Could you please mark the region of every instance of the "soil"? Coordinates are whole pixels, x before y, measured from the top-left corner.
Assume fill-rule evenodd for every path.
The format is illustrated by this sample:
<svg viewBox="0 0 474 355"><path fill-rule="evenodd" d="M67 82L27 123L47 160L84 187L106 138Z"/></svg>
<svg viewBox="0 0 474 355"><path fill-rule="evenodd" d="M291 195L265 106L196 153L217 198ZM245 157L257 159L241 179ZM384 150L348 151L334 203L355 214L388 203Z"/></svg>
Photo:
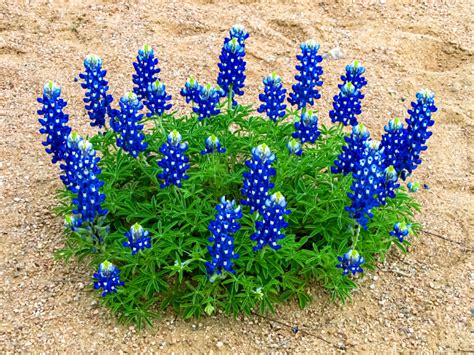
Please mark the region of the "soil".
<svg viewBox="0 0 474 355"><path fill-rule="evenodd" d="M267 352L285 351L329 352L339 348L350 352L367 351L473 351L473 211L473 57L472 4L468 1L447 0L408 1L362 0L273 2L239 1L233 4L224 1L166 2L136 1L8 1L0 3L0 232L0 352L142 352L151 350L169 352ZM448 239L422 233L405 256L394 249L376 272L368 272L348 304L333 303L316 285L311 291L315 301L302 311L293 303L282 305L272 318L288 325L257 317L241 317L236 320L219 315L198 320L182 321L170 313L154 323L156 327L142 332L118 324L106 309L98 306L98 297L88 287L92 277L83 265L61 263L53 259L53 252L62 246L62 219L54 217L55 191L60 185L57 167L52 165L42 146L36 112L43 83L51 78L62 86L72 127L83 133L93 133L82 105L83 91L73 79L82 69L82 58L92 51L103 58L115 103L121 94L131 89L132 62L140 46L147 42L156 49L160 60L161 77L173 95L175 107L182 112L190 111L178 93L190 73L202 82L215 82L218 54L227 31L235 23L242 23L252 34L247 43L248 74L245 102L256 102L263 76L276 69L289 88L293 80L299 43L312 37L319 42L324 53L339 47L342 58L329 58L323 62L325 72L322 98L317 104L322 122L329 123L328 111L345 65L358 57L367 68L368 84L360 118L377 138L388 118L404 117L417 90L427 87L435 92L439 111L423 164L415 173L415 179L430 186L429 190L422 189L416 194L424 208L418 217L425 229ZM293 335L290 326L299 326L299 332Z"/></svg>

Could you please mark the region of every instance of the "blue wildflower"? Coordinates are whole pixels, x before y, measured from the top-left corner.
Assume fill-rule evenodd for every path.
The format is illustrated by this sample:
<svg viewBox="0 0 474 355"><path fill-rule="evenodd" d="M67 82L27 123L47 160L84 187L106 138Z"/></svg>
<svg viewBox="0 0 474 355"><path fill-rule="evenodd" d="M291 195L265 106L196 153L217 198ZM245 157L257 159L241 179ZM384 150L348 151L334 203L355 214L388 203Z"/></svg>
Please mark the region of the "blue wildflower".
<svg viewBox="0 0 474 355"><path fill-rule="evenodd" d="M158 178L165 181L160 186L162 189L172 184L180 187L182 186L181 181L189 178L185 173L187 169L191 166L188 164L189 160L186 156L185 152L187 149L187 143L181 143L182 137L178 131L174 130L168 135L167 142L161 146L160 151L164 156L158 163L159 166L163 168L163 173L158 174Z"/></svg>
<svg viewBox="0 0 474 355"><path fill-rule="evenodd" d="M293 138L287 144L287 148L290 154L294 154L298 156L301 156L303 152L301 145L297 140Z"/></svg>
<svg viewBox="0 0 474 355"><path fill-rule="evenodd" d="M186 102L186 103L195 102L197 98L198 94L199 96L200 87L199 83L193 78L195 77L190 76L190 78L186 81L185 86L185 87L181 89L180 94L185 98Z"/></svg>
<svg viewBox="0 0 474 355"><path fill-rule="evenodd" d="M398 242L403 243L404 239L410 234L411 228L411 224L408 224L398 222L394 224L394 228L390 233L391 236L395 237L400 241Z"/></svg>
<svg viewBox="0 0 474 355"><path fill-rule="evenodd" d="M404 172L402 178L405 178L413 172L422 161L420 157L422 151L427 149L426 143L428 139L433 133L427 130L434 124L434 120L432 120L432 113L438 111L434 103L434 94L428 90L422 90L416 94L417 99L417 103L411 102L412 109L407 111L410 116L407 120L406 137L404 144L405 153L400 157L402 160L402 169Z"/></svg>
<svg viewBox="0 0 474 355"><path fill-rule="evenodd" d="M353 126L357 125L357 119L356 115L361 114L361 100L363 96L351 82L348 82L342 86L341 86L339 94L334 97L333 105L333 109L329 113L330 118L333 123L340 122L346 126L349 124Z"/></svg>
<svg viewBox="0 0 474 355"><path fill-rule="evenodd" d="M347 65L345 69L346 71L345 75L341 75L341 79L344 83L338 86L341 87L346 83L350 82L354 85L356 89L360 91L367 83L367 81L363 75L366 71L365 67L362 66L358 60L354 60L351 64Z"/></svg>
<svg viewBox="0 0 474 355"><path fill-rule="evenodd" d="M338 157L334 162L335 166L332 166L331 169L332 173L342 173L345 175L355 171L356 167L362 156L366 148L366 144L370 139L370 134L367 129L363 124L358 124L352 128L352 132L350 136L345 136L346 145L342 146L342 151Z"/></svg>
<svg viewBox="0 0 474 355"><path fill-rule="evenodd" d="M413 182L409 182L408 184L407 182L407 187L409 191L414 193L418 191L420 186L421 185L417 182L411 183Z"/></svg>
<svg viewBox="0 0 474 355"><path fill-rule="evenodd" d="M117 287L124 285L124 282L120 281L120 270L114 265L108 261L104 261L104 262L100 264L98 270L94 275L95 280L94 285L94 289L103 289L102 296L103 298L109 293L117 293Z"/></svg>
<svg viewBox="0 0 474 355"><path fill-rule="evenodd" d="M97 164L100 159L94 155L89 155L83 156L79 144L83 139L75 132L73 132L68 135L66 143L66 149L64 155L64 159L60 166L64 173L60 177L66 187L72 192L77 193L78 185L76 180L82 176L81 171L84 170L97 172Z"/></svg>
<svg viewBox="0 0 474 355"><path fill-rule="evenodd" d="M74 182L75 186L71 190L77 195L72 201L76 208L71 212L76 215L80 215L82 222L87 222L92 223L97 216L107 214L107 210L102 209L101 203L105 201L105 194L100 193L100 189L104 183L97 178L101 171L97 166L97 162L100 160L96 156L96 152L91 143L86 140L82 140L78 143L79 151L79 157L78 168Z"/></svg>
<svg viewBox="0 0 474 355"><path fill-rule="evenodd" d="M214 220L211 221L208 228L212 235L209 240L213 245L207 247L212 258L212 262L206 262L206 266L208 273L211 277L216 274L221 274L223 270L231 272L235 274L235 270L233 268L233 260L239 258L239 255L234 253L234 240L231 235L239 230L241 226L238 221L242 216L241 207L236 205L235 201L230 201L222 197L220 202L216 207L217 213Z"/></svg>
<svg viewBox="0 0 474 355"><path fill-rule="evenodd" d="M275 175L277 171L270 165L275 161L276 157L266 144L262 144L257 147L252 149L252 156L251 160L244 162L249 169L249 171L243 173L244 180L243 183L242 194L246 196L246 200L240 201L244 205L249 205L251 214L259 210L265 203L267 199L269 190L274 187L274 184L270 182L271 177Z"/></svg>
<svg viewBox="0 0 474 355"><path fill-rule="evenodd" d="M312 40L302 43L300 47L302 52L301 55L297 55L297 58L301 63L295 67L299 72L295 77L297 83L291 86L293 90L288 99L289 103L294 106L297 105L298 109L305 108L307 104L313 105L315 100L319 99L321 95L316 87L323 86L323 81L319 79L323 72L322 67L318 65L322 60L322 56L318 55L318 51L321 46Z"/></svg>
<svg viewBox="0 0 474 355"><path fill-rule="evenodd" d="M55 84L51 81L48 81L43 88L43 97L36 100L43 105L41 109L37 111L38 114L44 116L37 121L43 126L39 131L40 133L46 135L46 140L42 143L47 153L52 155L52 162L53 164L63 159L66 147L66 140L71 130L67 125L68 119L68 115L63 112L63 110L67 104L62 98L60 98L61 91L60 87Z"/></svg>
<svg viewBox="0 0 474 355"><path fill-rule="evenodd" d="M171 109L172 105L169 101L171 100L171 95L168 95L166 91L166 86L158 80L154 82L149 84L148 91L148 97L144 101L145 106L148 108L149 112L147 113L147 117L151 117L155 115L162 116L165 111Z"/></svg>
<svg viewBox="0 0 474 355"><path fill-rule="evenodd" d="M137 74L133 74L133 82L135 85L133 91L137 96L140 101L147 98L149 85L160 79L158 78L157 74L161 71L158 67L158 60L155 56L154 51L150 45L146 44L138 51L137 62L132 63L134 67Z"/></svg>
<svg viewBox="0 0 474 355"><path fill-rule="evenodd" d="M199 121L201 121L212 116L217 115L221 112L220 111L217 106L222 95L223 91L218 87L212 87L209 83L206 87L199 85L198 90L194 99L196 106L193 107L193 112L197 113Z"/></svg>
<svg viewBox="0 0 474 355"><path fill-rule="evenodd" d="M349 213L357 222L361 226L366 230L369 219L373 217L372 209L381 205L380 197L384 192L384 187L385 177L382 169L383 165L383 161L378 142L371 141L366 143L366 148L360 160L358 161L352 174L353 178L351 190L348 195L352 201L351 206L346 206L346 209Z"/></svg>
<svg viewBox="0 0 474 355"><path fill-rule="evenodd" d="M226 149L221 147L221 144L219 138L218 138L214 135L210 135L205 141L206 149L201 151L201 155L210 154L215 152L219 153L223 153L226 152Z"/></svg>
<svg viewBox="0 0 474 355"><path fill-rule="evenodd" d="M386 166L392 165L399 174L403 169L403 162L404 160L403 155L406 154L405 144L406 138L406 130L403 124L399 118L396 118L389 121L388 124L384 126L385 133L382 135L381 146L383 149L385 162Z"/></svg>
<svg viewBox="0 0 474 355"><path fill-rule="evenodd" d="M249 37L249 33L246 30L243 25L236 24L231 28L229 33L230 37L225 39L225 41L229 41L235 38L237 39L239 44L244 47L245 47L245 40Z"/></svg>
<svg viewBox="0 0 474 355"><path fill-rule="evenodd" d="M296 121L294 124L295 128L295 132L292 133L292 137L300 139L301 144L308 142L314 144L317 139L320 135L320 132L318 128L318 118L316 114L311 109L302 113L301 115L300 122Z"/></svg>
<svg viewBox="0 0 474 355"><path fill-rule="evenodd" d="M144 126L139 123L143 116L143 114L137 113L143 108L143 104L138 99L137 95L131 92L130 92L120 98L120 111L115 118L112 128L117 132L121 134L117 139L117 146L129 153L135 158L139 155L138 154L146 149L148 145L144 140L145 136L142 130Z"/></svg>
<svg viewBox="0 0 474 355"><path fill-rule="evenodd" d="M338 256L338 260L341 264L336 265L336 267L342 269L343 272L342 275L347 275L350 271L354 275L357 273L362 273L363 269L360 266L364 264L365 260L356 250L350 249L347 253L342 256L344 257Z"/></svg>
<svg viewBox="0 0 474 355"><path fill-rule="evenodd" d="M121 243L126 247L130 247L132 251L132 255L135 255L138 251L143 250L151 247L151 238L149 238L149 231L144 229L140 224L136 223L130 228L130 230L124 233L128 240L128 241Z"/></svg>
<svg viewBox="0 0 474 355"><path fill-rule="evenodd" d="M285 99L286 93L286 89L284 89L282 85L281 78L275 73L271 74L263 79L264 87L264 93L259 94L259 99L262 103L257 111L261 113L265 112L268 118L270 118L273 122L277 122L277 120L283 118L285 115L286 104L283 103Z"/></svg>
<svg viewBox="0 0 474 355"><path fill-rule="evenodd" d="M90 125L94 127L95 126L101 127L105 126L105 120L106 114L111 112L111 108L110 105L113 100L112 95L106 93L109 88L108 83L105 79L106 71L102 69L102 59L96 55L90 54L86 56L84 62L85 72L80 74L79 77L85 82L81 84L82 88L86 89L85 97L83 100L90 119L91 120Z"/></svg>
<svg viewBox="0 0 474 355"><path fill-rule="evenodd" d="M256 222L256 231L250 238L258 243L253 249L257 251L268 245L275 250L281 249L281 246L277 244L277 241L285 237L281 230L287 227L288 223L284 219L286 215L290 214L290 210L286 209L287 203L285 198L280 192L276 192L269 198L267 198L264 205L260 207L259 212L262 216L264 220Z"/></svg>
<svg viewBox="0 0 474 355"><path fill-rule="evenodd" d="M219 58L220 62L218 63L219 71L217 82L219 86L223 89L223 96L230 95L233 100L235 106L237 104L234 100L235 95L239 96L243 95L244 82L246 77L244 73L246 65L244 58L245 56L245 48L239 42L237 38L232 38L224 44Z"/></svg>

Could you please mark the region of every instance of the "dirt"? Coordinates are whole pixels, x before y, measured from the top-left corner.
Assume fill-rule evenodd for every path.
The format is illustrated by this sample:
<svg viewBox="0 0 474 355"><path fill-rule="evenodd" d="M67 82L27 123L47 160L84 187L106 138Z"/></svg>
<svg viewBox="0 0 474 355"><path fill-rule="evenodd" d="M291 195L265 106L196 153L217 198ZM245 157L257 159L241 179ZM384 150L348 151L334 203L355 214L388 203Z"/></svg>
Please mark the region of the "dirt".
<svg viewBox="0 0 474 355"><path fill-rule="evenodd" d="M224 1L166 2L64 1L26 1L0 3L0 234L0 352L138 352L154 350L168 352L261 352L290 351L327 352L340 348L349 351L473 351L473 228L473 59L472 4L468 1L385 1L365 0L273 2L241 1L233 5ZM419 218L425 229L450 240L424 234L414 241L407 256L394 250L376 272L368 272L348 304L332 303L327 295L316 286L311 291L315 301L303 311L292 303L281 306L272 318L301 330L295 335L287 325L256 317L241 317L236 320L219 315L198 320L182 321L170 313L154 323L156 327L142 332L118 324L108 311L98 305L98 297L89 289L90 275L83 265L53 261L53 252L62 246L62 221L53 214L55 189L59 187L58 171L42 148L36 111L43 83L51 78L62 86L72 126L83 133L93 133L82 105L83 90L73 79L82 69L82 58L91 51L103 57L114 99L131 89L132 62L138 48L146 42L154 46L160 59L161 77L173 95L175 107L182 112L189 111L178 92L190 73L203 82L216 80L218 55L224 36L234 23L244 24L251 34L247 43L248 75L245 102L256 102L262 77L276 69L288 88L293 79L299 43L310 38L318 40L324 53L339 46L344 58L325 60L323 96L317 104L322 122L329 123L328 111L345 65L358 57L367 68L368 84L360 121L366 123L374 136L379 136L388 118L406 117L406 111L417 90L425 87L434 90L439 111L423 164L415 173L415 179L431 187L416 193L424 208Z"/></svg>

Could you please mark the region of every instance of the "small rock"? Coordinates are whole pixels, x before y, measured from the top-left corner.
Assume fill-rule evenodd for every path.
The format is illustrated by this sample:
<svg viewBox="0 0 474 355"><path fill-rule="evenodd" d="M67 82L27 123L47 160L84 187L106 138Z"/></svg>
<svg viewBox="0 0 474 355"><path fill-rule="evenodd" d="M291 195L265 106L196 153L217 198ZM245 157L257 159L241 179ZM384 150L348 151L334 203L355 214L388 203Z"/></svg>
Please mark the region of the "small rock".
<svg viewBox="0 0 474 355"><path fill-rule="evenodd" d="M224 345L225 344L221 341L219 341L216 343L216 346L218 349L222 349Z"/></svg>

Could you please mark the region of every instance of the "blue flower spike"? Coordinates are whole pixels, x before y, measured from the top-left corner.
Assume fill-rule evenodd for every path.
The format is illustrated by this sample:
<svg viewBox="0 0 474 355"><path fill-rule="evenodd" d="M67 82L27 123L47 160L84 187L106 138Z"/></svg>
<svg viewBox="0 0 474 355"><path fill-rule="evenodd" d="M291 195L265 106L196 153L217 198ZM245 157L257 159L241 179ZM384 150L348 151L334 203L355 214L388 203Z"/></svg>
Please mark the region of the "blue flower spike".
<svg viewBox="0 0 474 355"><path fill-rule="evenodd" d="M341 75L341 79L344 83L339 86L340 87L349 82L353 84L357 90L361 90L367 83L367 81L363 75L366 71L365 67L362 66L358 60L354 60L351 64L347 65L345 69L346 71L345 75Z"/></svg>
<svg viewBox="0 0 474 355"><path fill-rule="evenodd" d="M300 63L296 67L299 73L295 77L297 83L292 86L292 91L289 96L288 100L291 105L296 106L300 109L306 108L307 105L313 105L315 100L319 99L321 96L318 90L318 87L323 86L323 81L319 78L323 73L323 69L319 64L323 58L318 52L320 45L313 40L309 40L300 45L301 50L301 54L296 56Z"/></svg>
<svg viewBox="0 0 474 355"><path fill-rule="evenodd" d="M140 251L151 247L151 239L149 236L149 231L144 229L140 224L136 223L130 228L131 229L123 234L129 239L125 242L123 242L123 246L128 247L131 249L133 255Z"/></svg>
<svg viewBox="0 0 474 355"><path fill-rule="evenodd" d="M105 79L106 74L106 70L102 69L102 59L96 55L92 54L88 54L84 60L85 72L78 75L85 82L81 83L82 88L86 90L84 101L86 110L91 121L90 124L92 127L96 126L99 128L105 127L105 119L107 114L111 114L111 104L113 100L112 95L106 93L109 88L108 83Z"/></svg>
<svg viewBox="0 0 474 355"><path fill-rule="evenodd" d="M295 131L291 137L300 139L301 144L309 143L313 145L320 136L320 132L318 128L318 116L313 110L309 110L302 113L299 121L294 122Z"/></svg>
<svg viewBox="0 0 474 355"><path fill-rule="evenodd" d="M155 56L153 48L150 45L146 44L140 49L139 49L137 57L136 56L137 61L133 63L136 72L133 76L133 82L135 85L133 91L137 96L140 101L148 97L148 91L149 85L160 79L158 78L157 74L161 71L158 67L158 60Z"/></svg>
<svg viewBox="0 0 474 355"><path fill-rule="evenodd" d="M193 112L198 114L198 120L201 121L203 120L219 114L221 110L218 108L218 104L223 94L222 89L218 86L214 87L210 84L204 86L199 85L197 91L196 95L193 101L195 102L196 106L193 107Z"/></svg>
<svg viewBox="0 0 474 355"><path fill-rule="evenodd" d="M290 154L294 154L298 156L301 156L303 152L301 145L295 138L292 138L287 144L287 148Z"/></svg>
<svg viewBox="0 0 474 355"><path fill-rule="evenodd" d="M333 123L340 122L345 126L349 125L349 124L353 126L357 125L357 117L361 112L361 100L363 96L358 90L353 83L349 82L340 87L340 91L338 95L334 96L333 103L333 109L329 113L330 118Z"/></svg>
<svg viewBox="0 0 474 355"><path fill-rule="evenodd" d="M379 198L385 192L385 176L384 176L382 155L379 149L379 142L374 141L366 142L366 148L360 160L355 166L354 172L352 173L353 179L351 187L351 191L348 195L352 202L351 206L347 206L346 209L349 213L366 231L369 220L373 217L372 209L379 206L383 201Z"/></svg>
<svg viewBox="0 0 474 355"><path fill-rule="evenodd" d="M73 181L74 185L71 189L76 195L72 201L76 208L71 213L81 216L81 221L86 222L93 223L98 216L105 215L109 212L102 208L101 204L105 201L106 195L100 192L100 188L105 184L97 178L101 171L96 165L100 159L96 157L96 152L91 143L86 140L80 140L78 144L79 151L78 158L76 176Z"/></svg>
<svg viewBox="0 0 474 355"><path fill-rule="evenodd" d="M38 120L42 126L39 131L42 134L46 135L46 140L42 143L47 153L52 155L52 162L53 164L64 159L64 155L66 150L66 141L71 129L67 126L68 120L68 115L63 112L63 110L67 104L60 96L61 94L61 88L50 80L43 86L43 97L36 100L42 104L42 108L36 112L43 117Z"/></svg>
<svg viewBox="0 0 474 355"><path fill-rule="evenodd" d="M208 228L212 235L208 240L213 244L207 247L212 258L212 262L206 262L206 268L211 280L209 281L214 282L217 276L221 274L224 270L235 274L237 272L233 268L233 261L240 256L234 252L234 239L231 235L238 231L241 227L238 221L243 215L241 211L241 207L236 205L235 201L227 200L223 196L220 203L216 207L217 212L214 220L211 221Z"/></svg>
<svg viewBox="0 0 474 355"><path fill-rule="evenodd" d="M206 146L205 150L202 150L201 153L203 155L215 153L225 153L226 149L221 147L221 144L219 138L214 135L210 135L205 141L205 146Z"/></svg>
<svg viewBox="0 0 474 355"><path fill-rule="evenodd" d="M144 104L150 112L147 113L147 117L158 116L163 116L164 112L170 110L172 106L172 104L168 102L172 99L171 95L168 95L166 91L166 86L158 80L154 82L149 84L147 95L147 99L144 100Z"/></svg>
<svg viewBox="0 0 474 355"><path fill-rule="evenodd" d="M336 267L342 269L342 275L344 276L349 274L356 275L356 273L361 273L364 271L361 267L365 262L364 258L359 254L357 250L351 249L342 256L337 257L340 264L336 265Z"/></svg>
<svg viewBox="0 0 474 355"><path fill-rule="evenodd" d="M350 136L345 137L346 144L342 147L342 151L338 157L334 162L335 166L331 166L331 171L336 174L341 173L345 175L355 171L360 160L366 148L366 144L370 141L370 134L366 127L362 124L358 124L352 128L352 132Z"/></svg>
<svg viewBox="0 0 474 355"><path fill-rule="evenodd" d="M178 187L182 187L182 181L189 178L185 171L191 166L188 164L189 160L185 153L188 147L186 143L182 143L182 136L178 131L174 130L167 136L167 142L161 146L160 151L163 155L163 157L158 163L159 166L163 168L162 173L158 174L158 178L165 181L159 186L163 189L170 185L174 185Z"/></svg>
<svg viewBox="0 0 474 355"><path fill-rule="evenodd" d="M286 91L283 87L281 79L274 71L272 74L268 76L263 79L264 87L264 93L259 94L259 99L262 103L257 110L260 114L261 113L265 112L268 118L275 122L281 119L285 116L285 110L287 106L284 103L286 95Z"/></svg>
<svg viewBox="0 0 474 355"><path fill-rule="evenodd" d="M250 212L253 213L259 210L262 206L264 206L268 196L268 191L274 187L274 185L271 181L271 177L276 174L276 170L271 165L276 159L275 155L265 143L257 147L252 149L252 156L251 160L244 162L249 170L249 171L243 173L244 180L243 183L242 194L246 196L245 200L241 201L242 205L246 205L250 207Z"/></svg>
<svg viewBox="0 0 474 355"><path fill-rule="evenodd" d="M405 129L402 121L398 118L394 118L387 123L384 128L385 132L382 136L381 145L383 148L386 164L388 166L392 165L398 173L403 169L403 161L405 160L404 156L406 153L406 149L404 149L406 138L406 129Z"/></svg>
<svg viewBox="0 0 474 355"><path fill-rule="evenodd" d="M145 141L144 143L145 136L143 132L143 124L139 123L144 115L138 112L143 108L143 104L139 100L137 95L131 92L130 92L120 98L120 110L111 123L112 128L118 133L120 133L120 137L117 138L117 146L127 152L135 158L137 158L139 153L144 151L149 146Z"/></svg>
<svg viewBox="0 0 474 355"><path fill-rule="evenodd" d="M186 103L195 102L200 92L200 86L197 80L192 76L190 76L186 82L184 87L180 90L180 95L184 97L186 101Z"/></svg>
<svg viewBox="0 0 474 355"><path fill-rule="evenodd" d="M290 210L286 209L287 205L286 199L280 192L276 192L271 197L266 200L264 205L260 207L259 213L263 216L263 221L256 221L256 231L250 238L258 243L252 248L256 251L260 250L267 245L275 250L279 250L282 247L276 243L286 235L282 233L282 229L286 228L288 224L285 220L285 215L290 214Z"/></svg>
<svg viewBox="0 0 474 355"><path fill-rule="evenodd" d="M219 58L220 62L218 63L219 71L217 82L223 91L223 96L230 96L233 101L233 107L237 104L234 99L236 95L241 96L243 95L244 82L246 77L244 73L246 67L246 63L244 59L245 55L245 47L239 43L238 38L232 38L229 40L225 41Z"/></svg>
<svg viewBox="0 0 474 355"><path fill-rule="evenodd" d="M94 289L98 290L103 289L102 296L103 297L110 293L117 293L117 287L124 285L124 282L120 281L120 270L113 264L106 260L100 264L98 270L94 275L95 280L94 285Z"/></svg>
<svg viewBox="0 0 474 355"><path fill-rule="evenodd" d="M395 237L400 241L398 242L403 243L404 239L411 233L411 224L407 224L403 222L398 222L394 224L394 228L390 233L391 236Z"/></svg>
<svg viewBox="0 0 474 355"><path fill-rule="evenodd" d="M398 173L392 165L384 169L384 177L383 188L379 195L379 199L383 206L386 204L386 199L387 197L391 198L395 198L396 195L395 190L401 185L397 183L398 179Z"/></svg>

